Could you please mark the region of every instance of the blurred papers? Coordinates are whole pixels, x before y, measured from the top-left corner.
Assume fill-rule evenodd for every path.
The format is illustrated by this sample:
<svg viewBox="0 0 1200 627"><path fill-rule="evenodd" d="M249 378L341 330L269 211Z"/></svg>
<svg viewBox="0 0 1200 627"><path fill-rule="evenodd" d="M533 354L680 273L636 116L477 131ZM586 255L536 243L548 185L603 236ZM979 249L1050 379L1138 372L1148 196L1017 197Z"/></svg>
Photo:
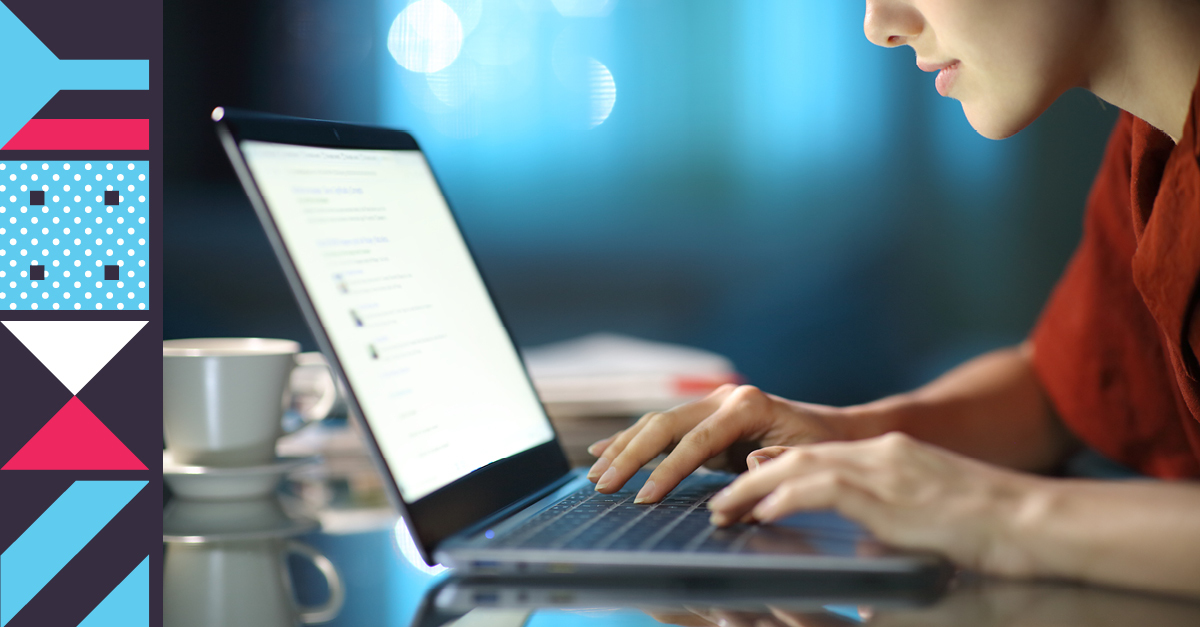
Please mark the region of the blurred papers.
<svg viewBox="0 0 1200 627"><path fill-rule="evenodd" d="M650 341L616 334L598 333L574 339L527 349L522 354L539 395L553 418L573 418L640 414L650 411L659 411L704 396L722 384L742 381L732 363L723 356L696 348Z"/></svg>

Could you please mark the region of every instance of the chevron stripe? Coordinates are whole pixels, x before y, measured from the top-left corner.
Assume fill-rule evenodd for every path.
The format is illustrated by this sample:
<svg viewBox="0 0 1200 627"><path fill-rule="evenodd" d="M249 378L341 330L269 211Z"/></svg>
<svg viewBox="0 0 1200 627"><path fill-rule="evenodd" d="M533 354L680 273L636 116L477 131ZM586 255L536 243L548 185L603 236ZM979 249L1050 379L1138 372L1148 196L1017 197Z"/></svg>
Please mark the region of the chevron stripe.
<svg viewBox="0 0 1200 627"><path fill-rule="evenodd" d="M4 99L0 99L0 145L7 144L59 90L68 89L93 90L149 90L149 60L61 60L40 41L4 4L0 2L0 59L6 60L5 79L14 87L6 90Z"/></svg>
<svg viewBox="0 0 1200 627"><path fill-rule="evenodd" d="M0 580L0 627L6 624L122 509L147 485L148 481L76 481L10 546L0 556L0 570L4 573Z"/></svg>
<svg viewBox="0 0 1200 627"><path fill-rule="evenodd" d="M150 623L149 614L149 559L147 556L77 627L148 627Z"/></svg>
<svg viewBox="0 0 1200 627"><path fill-rule="evenodd" d="M149 150L149 119L52 119L36 118L28 121L0 150Z"/></svg>

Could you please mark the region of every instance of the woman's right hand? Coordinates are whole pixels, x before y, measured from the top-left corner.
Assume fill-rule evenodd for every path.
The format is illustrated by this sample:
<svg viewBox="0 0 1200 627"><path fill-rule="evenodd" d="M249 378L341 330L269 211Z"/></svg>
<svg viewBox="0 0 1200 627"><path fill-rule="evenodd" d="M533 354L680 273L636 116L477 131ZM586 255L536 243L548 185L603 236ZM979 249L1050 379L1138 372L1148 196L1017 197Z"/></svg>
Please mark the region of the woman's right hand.
<svg viewBox="0 0 1200 627"><path fill-rule="evenodd" d="M651 412L626 429L589 447L589 453L599 457L587 477L597 483L596 490L605 494L617 491L645 464L669 449L674 448L652 473L635 499L636 503L655 503L705 462L738 441L758 441L763 446L786 446L852 438L849 420L838 408L794 402L766 393L752 386L727 384L704 398L663 412ZM748 463L752 468L757 460L750 458Z"/></svg>

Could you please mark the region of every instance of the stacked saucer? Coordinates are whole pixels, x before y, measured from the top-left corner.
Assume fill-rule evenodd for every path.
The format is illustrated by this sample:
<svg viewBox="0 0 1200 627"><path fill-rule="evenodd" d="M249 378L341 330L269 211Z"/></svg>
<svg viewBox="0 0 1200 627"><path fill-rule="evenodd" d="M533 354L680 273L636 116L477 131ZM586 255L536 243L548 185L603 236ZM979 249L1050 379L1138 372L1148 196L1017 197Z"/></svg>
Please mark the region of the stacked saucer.
<svg viewBox="0 0 1200 627"><path fill-rule="evenodd" d="M168 543L195 544L250 541L294 537L316 530L319 526L317 521L300 513L274 495L263 497L225 501L174 499L164 507L163 522L163 542Z"/></svg>
<svg viewBox="0 0 1200 627"><path fill-rule="evenodd" d="M298 467L319 461L318 457L277 457L272 463L246 466L197 466L177 463L169 450L164 450L162 459L164 480L175 494L183 499L202 500L227 500L260 498L271 495L285 475Z"/></svg>

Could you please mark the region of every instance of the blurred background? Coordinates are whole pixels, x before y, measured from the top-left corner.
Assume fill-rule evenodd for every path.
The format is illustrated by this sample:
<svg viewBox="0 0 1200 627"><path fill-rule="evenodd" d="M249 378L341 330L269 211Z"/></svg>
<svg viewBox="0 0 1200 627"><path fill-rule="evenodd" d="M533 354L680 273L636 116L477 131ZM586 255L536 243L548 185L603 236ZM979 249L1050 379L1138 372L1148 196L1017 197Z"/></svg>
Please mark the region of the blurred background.
<svg viewBox="0 0 1200 627"><path fill-rule="evenodd" d="M208 113L217 105L405 128L423 144L519 345L532 346L602 330L705 348L728 356L749 381L784 396L822 403L851 404L918 385L971 355L1024 338L1079 238L1085 198L1117 111L1084 92L1070 93L1029 129L1003 143L982 139L969 127L957 102L940 98L908 49L877 49L862 36L863 3L804 0L182 0L166 4L165 337L220 335L289 337L315 348L271 250L215 139Z"/></svg>

